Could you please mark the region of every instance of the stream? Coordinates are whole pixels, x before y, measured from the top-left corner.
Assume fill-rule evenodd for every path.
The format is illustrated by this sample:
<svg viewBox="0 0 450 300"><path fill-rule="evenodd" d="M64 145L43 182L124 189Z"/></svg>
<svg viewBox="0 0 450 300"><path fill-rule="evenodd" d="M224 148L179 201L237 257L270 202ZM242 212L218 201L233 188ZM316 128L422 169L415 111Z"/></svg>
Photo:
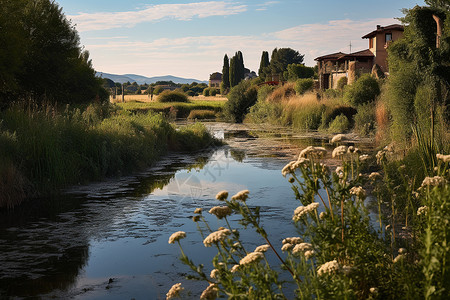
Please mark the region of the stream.
<svg viewBox="0 0 450 300"><path fill-rule="evenodd" d="M165 295L172 285L179 282L191 292L190 297L197 298L208 283L186 280L189 269L179 261L180 251L178 245L168 245L168 238L174 231L186 231L187 237L181 241L185 252L196 264L204 263L207 275L212 268L211 260L217 252L212 248L205 248L195 223L191 219L195 208L201 207L212 229L225 225L207 212L210 208L222 204L214 198L218 191L227 190L232 195L243 189L250 190L249 206L261 206L262 221L274 246L280 248L283 237L298 235L292 221L292 212L298 205L288 182L281 174L282 167L296 156L301 149L312 144L325 146L331 149L328 138L315 133L299 135L282 128L211 123L207 127L218 137L225 140L227 145L194 154L170 153L144 172L88 185L71 187L58 196L44 201L29 201L13 211L0 211L0 299L165 299ZM249 250L265 242L252 229L242 232L242 238ZM354 140L362 148L371 148L371 140ZM230 216L232 226L236 225L237 216ZM277 263L273 254L268 254L269 261Z"/></svg>

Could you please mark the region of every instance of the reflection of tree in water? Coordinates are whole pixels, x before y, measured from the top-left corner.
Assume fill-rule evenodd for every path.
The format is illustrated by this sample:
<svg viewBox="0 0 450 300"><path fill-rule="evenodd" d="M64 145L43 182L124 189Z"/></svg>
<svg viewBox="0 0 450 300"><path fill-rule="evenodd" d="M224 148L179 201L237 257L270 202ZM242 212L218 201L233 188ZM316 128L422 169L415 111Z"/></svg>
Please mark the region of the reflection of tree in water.
<svg viewBox="0 0 450 300"><path fill-rule="evenodd" d="M230 153L231 157L236 161L238 162L242 162L245 159L246 155L245 151L242 150L232 149L231 148Z"/></svg>
<svg viewBox="0 0 450 300"><path fill-rule="evenodd" d="M208 161L212 153L208 153L191 159L162 166L155 175L139 176L127 181L122 179L85 187L81 187L81 191L62 195L52 199L44 199L27 202L12 211L0 211L0 298L17 297L33 297L46 294L53 294L56 290L67 291L73 287L80 272L87 263L89 256L89 241L109 231L115 232L111 221L124 213L124 209L139 205L139 201L127 201L131 199L141 199L155 190L164 188L180 169L202 169Z"/></svg>

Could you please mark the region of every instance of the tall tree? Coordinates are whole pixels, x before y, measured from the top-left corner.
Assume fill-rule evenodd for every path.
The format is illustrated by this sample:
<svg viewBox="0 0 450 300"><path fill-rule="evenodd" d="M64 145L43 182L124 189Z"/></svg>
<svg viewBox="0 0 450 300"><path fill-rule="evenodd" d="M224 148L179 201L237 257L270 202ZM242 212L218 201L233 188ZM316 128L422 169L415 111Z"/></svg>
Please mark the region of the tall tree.
<svg viewBox="0 0 450 300"><path fill-rule="evenodd" d="M0 50L0 67L12 63L8 77L10 83L12 77L15 84L5 94L3 88L0 93L0 97L3 103L20 97L33 98L38 101L43 99L60 102L85 102L93 100L97 95L106 96L104 90L101 86L102 81L95 77L95 72L89 58L89 53L81 48L79 36L73 25L66 18L58 4L52 0L0 0L0 20L2 20L0 34L1 41L4 33L14 32L14 38L11 43L7 42L8 50L13 56L14 60L8 59ZM2 9L5 7L10 8L14 4L19 4L13 9ZM2 22L6 17L15 22ZM0 77L1 84L6 81Z"/></svg>
<svg viewBox="0 0 450 300"><path fill-rule="evenodd" d="M283 77L283 73L287 70L287 66L291 64L301 64L305 56L298 53L300 52L294 50L290 48L282 48L278 49L274 49L272 53L270 64L270 68L272 75L280 75L280 80L287 79Z"/></svg>
<svg viewBox="0 0 450 300"><path fill-rule="evenodd" d="M237 57L235 56L233 56L230 61L229 76L230 87L232 87L236 86L239 82L240 81L238 77L239 76L237 66Z"/></svg>
<svg viewBox="0 0 450 300"><path fill-rule="evenodd" d="M224 56L224 58L222 72L222 89L225 91L229 89L230 87L230 72L229 59L226 53Z"/></svg>
<svg viewBox="0 0 450 300"><path fill-rule="evenodd" d="M269 66L269 55L267 51L263 51L262 53L259 70L258 71L258 76L262 77L266 77L267 69Z"/></svg>
<svg viewBox="0 0 450 300"><path fill-rule="evenodd" d="M237 63L238 75L239 81L243 80L245 77L245 69L243 55L241 51L239 51L236 53L237 59Z"/></svg>

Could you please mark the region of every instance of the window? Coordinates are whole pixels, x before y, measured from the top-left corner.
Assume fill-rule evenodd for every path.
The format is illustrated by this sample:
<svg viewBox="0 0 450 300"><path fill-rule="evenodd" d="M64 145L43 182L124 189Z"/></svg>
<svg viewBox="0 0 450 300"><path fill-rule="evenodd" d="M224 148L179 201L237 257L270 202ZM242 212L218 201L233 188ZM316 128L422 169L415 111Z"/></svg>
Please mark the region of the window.
<svg viewBox="0 0 450 300"><path fill-rule="evenodd" d="M391 41L392 41L392 33L386 33L385 36L385 42L387 43Z"/></svg>

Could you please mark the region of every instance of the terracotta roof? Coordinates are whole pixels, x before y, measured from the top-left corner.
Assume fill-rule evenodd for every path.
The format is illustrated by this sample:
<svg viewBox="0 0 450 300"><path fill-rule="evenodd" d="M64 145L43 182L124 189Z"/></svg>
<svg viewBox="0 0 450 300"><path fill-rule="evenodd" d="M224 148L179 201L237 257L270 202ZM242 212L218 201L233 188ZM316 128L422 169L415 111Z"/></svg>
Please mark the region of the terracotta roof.
<svg viewBox="0 0 450 300"><path fill-rule="evenodd" d="M362 38L370 38L374 36L378 33L382 33L388 31L396 30L400 31L404 31L404 26L399 24L393 24L391 25L385 26L381 26L377 25L377 29L363 36Z"/></svg>
<svg viewBox="0 0 450 300"><path fill-rule="evenodd" d="M319 61L317 60L331 59L329 60L337 59L341 56L346 54L341 52L337 52L337 53L330 54L318 57L313 60Z"/></svg>
<svg viewBox="0 0 450 300"><path fill-rule="evenodd" d="M340 52L326 55L319 57L315 58L316 61L325 60L336 60L349 59L359 57L374 57L374 55L369 49L365 49L367 50L364 50L352 53L349 54Z"/></svg>
<svg viewBox="0 0 450 300"><path fill-rule="evenodd" d="M360 57L374 57L374 54L369 49L365 49L367 50L364 50L356 52L350 54L346 54L339 57L338 56L339 61L341 59L349 58Z"/></svg>

